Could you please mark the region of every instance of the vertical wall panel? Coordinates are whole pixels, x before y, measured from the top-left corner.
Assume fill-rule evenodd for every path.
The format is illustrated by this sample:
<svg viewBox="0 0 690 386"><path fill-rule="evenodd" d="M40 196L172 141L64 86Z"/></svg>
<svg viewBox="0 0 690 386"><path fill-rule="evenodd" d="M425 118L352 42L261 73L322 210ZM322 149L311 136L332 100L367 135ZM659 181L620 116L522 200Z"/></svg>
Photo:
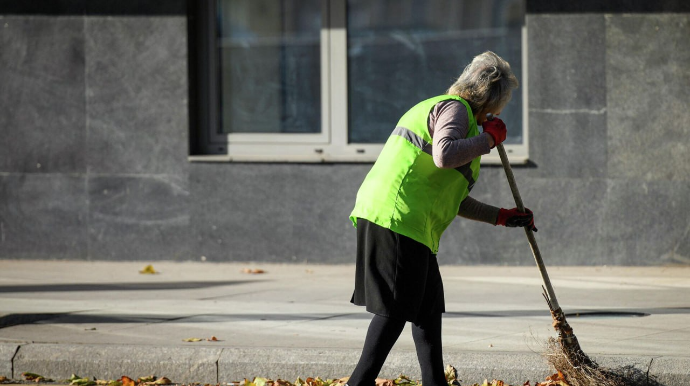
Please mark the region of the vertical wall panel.
<svg viewBox="0 0 690 386"><path fill-rule="evenodd" d="M86 21L86 63L88 131L88 157L89 171L93 173L155 173L186 174L188 164L186 158L188 152L187 145L188 125L187 96L186 25L184 17L88 17Z"/></svg>
<svg viewBox="0 0 690 386"><path fill-rule="evenodd" d="M97 260L143 260L147 261L160 260L189 260L189 192L186 177L170 175L142 176L93 176L89 178L88 189L90 203L89 214L89 230L90 256Z"/></svg>
<svg viewBox="0 0 690 386"><path fill-rule="evenodd" d="M37 173L78 173L86 170L85 157L84 52L83 19L71 17L60 18L36 16L0 16L0 97L0 172Z"/></svg>
<svg viewBox="0 0 690 386"><path fill-rule="evenodd" d="M606 177L606 168L599 167L607 162L605 50L605 22L603 14L583 15L548 15L529 15L527 19L528 39L528 90L530 161L537 166L530 175L546 178L577 178Z"/></svg>
<svg viewBox="0 0 690 386"><path fill-rule="evenodd" d="M608 139L610 155L608 162L609 175L613 177L652 180L690 181L690 110L688 106L690 97L690 14L662 14L658 15L607 15L607 71Z"/></svg>
<svg viewBox="0 0 690 386"><path fill-rule="evenodd" d="M0 175L0 259L70 259L79 260L87 258L87 198L85 192L85 181L83 177L60 174L45 174L26 173Z"/></svg>

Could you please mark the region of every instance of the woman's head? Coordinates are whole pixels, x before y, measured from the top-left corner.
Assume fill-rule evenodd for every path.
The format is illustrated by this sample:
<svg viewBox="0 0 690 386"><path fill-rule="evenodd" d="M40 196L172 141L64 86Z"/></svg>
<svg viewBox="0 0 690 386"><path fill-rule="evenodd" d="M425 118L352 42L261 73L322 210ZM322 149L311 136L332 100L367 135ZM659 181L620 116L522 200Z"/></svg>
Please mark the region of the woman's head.
<svg viewBox="0 0 690 386"><path fill-rule="evenodd" d="M519 83L511 69L509 63L491 51L487 51L477 56L473 60L464 70L460 76L451 87L447 90L446 94L459 96L468 102L475 116L486 112L499 113L511 98L512 91L518 87Z"/></svg>

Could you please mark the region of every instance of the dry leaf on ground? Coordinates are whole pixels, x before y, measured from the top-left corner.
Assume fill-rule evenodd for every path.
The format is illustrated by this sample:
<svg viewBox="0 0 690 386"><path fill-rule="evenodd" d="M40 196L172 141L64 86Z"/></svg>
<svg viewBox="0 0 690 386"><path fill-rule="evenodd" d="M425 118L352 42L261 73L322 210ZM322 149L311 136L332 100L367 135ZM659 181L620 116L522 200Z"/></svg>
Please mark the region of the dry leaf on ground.
<svg viewBox="0 0 690 386"><path fill-rule="evenodd" d="M134 380L126 376L122 376L119 380L122 384L122 386L136 386L136 384Z"/></svg>
<svg viewBox="0 0 690 386"><path fill-rule="evenodd" d="M165 377L160 377L162 378L150 382L146 382L143 384L147 386L160 385L168 385L172 384L172 381L169 379Z"/></svg>
<svg viewBox="0 0 690 386"><path fill-rule="evenodd" d="M394 380L378 378L375 381L376 386L395 386L395 383L392 381Z"/></svg>
<svg viewBox="0 0 690 386"><path fill-rule="evenodd" d="M157 274L160 273L156 271L152 265L148 265L142 270L138 272L141 274Z"/></svg>
<svg viewBox="0 0 690 386"><path fill-rule="evenodd" d="M262 274L267 272L261 269L254 269L246 268L241 271L242 273L251 274Z"/></svg>
<svg viewBox="0 0 690 386"><path fill-rule="evenodd" d="M37 374L28 372L21 373L25 380L29 381L40 382L53 382L53 380L49 379Z"/></svg>

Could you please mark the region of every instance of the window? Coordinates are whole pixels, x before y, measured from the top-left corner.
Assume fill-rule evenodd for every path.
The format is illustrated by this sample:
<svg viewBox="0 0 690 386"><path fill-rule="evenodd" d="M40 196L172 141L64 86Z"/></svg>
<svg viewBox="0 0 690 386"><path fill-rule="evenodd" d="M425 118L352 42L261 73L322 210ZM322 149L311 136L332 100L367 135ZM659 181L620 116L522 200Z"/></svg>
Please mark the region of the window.
<svg viewBox="0 0 690 386"><path fill-rule="evenodd" d="M197 104L201 156L194 156L193 160L308 162L366 162L375 160L400 116L417 102L443 93L475 55L490 49L509 61L521 84L501 116L509 127L509 136L505 143L513 162L524 162L527 158L526 91L524 11L524 0L201 0L196 11L199 47L196 55L198 91ZM500 162L497 153L482 157L485 163Z"/></svg>

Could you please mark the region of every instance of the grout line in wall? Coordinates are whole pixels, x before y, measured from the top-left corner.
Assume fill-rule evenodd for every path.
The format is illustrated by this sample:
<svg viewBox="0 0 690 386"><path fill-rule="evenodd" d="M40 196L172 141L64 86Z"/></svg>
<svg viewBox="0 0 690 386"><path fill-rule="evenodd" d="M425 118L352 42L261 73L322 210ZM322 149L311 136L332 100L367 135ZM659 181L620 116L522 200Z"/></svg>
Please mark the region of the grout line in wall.
<svg viewBox="0 0 690 386"><path fill-rule="evenodd" d="M84 149L85 172L84 185L84 191L86 199L86 214L85 218L86 230L86 260L91 262L91 247L90 234L91 230L90 225L90 218L91 212L89 192L89 136L90 132L89 109L88 80L88 60L89 56L87 51L88 47L87 41L88 37L87 30L87 22L88 18L84 14L82 28L83 36L84 72L84 106L85 126Z"/></svg>
<svg viewBox="0 0 690 386"><path fill-rule="evenodd" d="M597 115L601 115L606 113L606 107L599 110L581 109L544 109L530 108L529 111L532 112L548 113L555 114L567 114L580 113Z"/></svg>

